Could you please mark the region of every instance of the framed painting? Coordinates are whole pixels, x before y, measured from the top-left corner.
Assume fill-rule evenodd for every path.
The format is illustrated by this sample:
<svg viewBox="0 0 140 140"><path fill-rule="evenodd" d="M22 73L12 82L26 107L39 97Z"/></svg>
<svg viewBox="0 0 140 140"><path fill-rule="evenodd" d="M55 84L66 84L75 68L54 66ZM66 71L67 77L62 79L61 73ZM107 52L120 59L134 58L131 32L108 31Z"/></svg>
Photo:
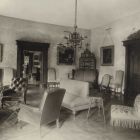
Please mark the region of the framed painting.
<svg viewBox="0 0 140 140"><path fill-rule="evenodd" d="M104 66L113 66L114 64L114 47L112 44L111 46L107 46L101 47L100 51L101 65Z"/></svg>
<svg viewBox="0 0 140 140"><path fill-rule="evenodd" d="M70 47L60 46L58 46L57 49L57 64L59 65L63 64L62 65L64 64L67 65L71 65L75 64L75 49Z"/></svg>

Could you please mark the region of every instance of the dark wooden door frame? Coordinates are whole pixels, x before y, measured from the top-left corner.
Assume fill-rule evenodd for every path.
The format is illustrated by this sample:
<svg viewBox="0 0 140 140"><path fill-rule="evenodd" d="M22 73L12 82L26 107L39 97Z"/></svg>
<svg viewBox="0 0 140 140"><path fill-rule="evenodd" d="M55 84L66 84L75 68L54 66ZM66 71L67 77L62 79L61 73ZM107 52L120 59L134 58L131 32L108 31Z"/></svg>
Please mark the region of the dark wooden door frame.
<svg viewBox="0 0 140 140"><path fill-rule="evenodd" d="M49 43L44 43L34 42L24 41L19 40L15 41L17 42L17 75L18 77L22 76L22 70L23 58L23 54L24 50L37 51L41 51L43 56L43 57L42 61L43 59L42 70L42 74L41 78L42 77L41 81L42 83L46 83L47 82L47 78L48 62L48 53Z"/></svg>

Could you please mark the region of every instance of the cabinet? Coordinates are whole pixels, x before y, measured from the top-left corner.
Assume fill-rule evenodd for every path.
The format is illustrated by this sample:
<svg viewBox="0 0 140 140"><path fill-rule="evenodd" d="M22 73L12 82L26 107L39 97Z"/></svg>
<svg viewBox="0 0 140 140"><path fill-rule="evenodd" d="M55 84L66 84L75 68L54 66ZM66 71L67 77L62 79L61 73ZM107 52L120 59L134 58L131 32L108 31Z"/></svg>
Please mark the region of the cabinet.
<svg viewBox="0 0 140 140"><path fill-rule="evenodd" d="M79 69L96 69L96 59L94 53L91 53L87 48L82 54L81 52L81 57L79 59Z"/></svg>
<svg viewBox="0 0 140 140"><path fill-rule="evenodd" d="M128 40L123 42L124 47L125 45L126 51L126 56L125 60L126 64L125 69L125 89L124 98L125 104L132 106L133 106L135 97L136 97L136 95L140 93L140 39L135 39L131 40Z"/></svg>
<svg viewBox="0 0 140 140"><path fill-rule="evenodd" d="M97 87L98 75L98 73L96 69L96 59L94 53L91 53L87 48L82 54L81 52L81 57L79 59L79 69L73 70L73 79L83 81L89 82L90 83L90 87Z"/></svg>

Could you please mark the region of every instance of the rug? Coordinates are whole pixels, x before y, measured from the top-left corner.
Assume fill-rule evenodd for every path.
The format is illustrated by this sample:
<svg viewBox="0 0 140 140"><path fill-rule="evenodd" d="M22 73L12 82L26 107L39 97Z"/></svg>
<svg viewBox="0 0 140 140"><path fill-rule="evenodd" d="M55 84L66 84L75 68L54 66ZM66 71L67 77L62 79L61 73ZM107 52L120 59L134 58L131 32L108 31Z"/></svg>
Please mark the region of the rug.
<svg viewBox="0 0 140 140"><path fill-rule="evenodd" d="M139 140L140 138L140 131L136 130L119 128L113 129L112 128L109 124L109 122L105 125L103 121L102 115L99 117L97 116L96 109L92 109L90 117L87 121L86 116L87 114L87 110L79 112L76 116L76 120L74 120L74 118L72 114L66 110L61 110L60 123L61 124L60 128L57 128L55 123L50 123L52 124L46 125L44 124L41 128L41 134L38 127L35 127L31 125L24 122L20 122L20 125L23 125L22 130L18 125L14 125L10 123L10 125L6 125L4 129L0 129L0 140L41 140L73 140L122 140Z"/></svg>
<svg viewBox="0 0 140 140"><path fill-rule="evenodd" d="M4 121L5 122L7 118L11 115L12 111L11 111L0 109L0 127Z"/></svg>
<svg viewBox="0 0 140 140"><path fill-rule="evenodd" d="M3 122L2 121L1 128L6 128L14 126L17 122L19 120L17 118L18 114L18 110L14 110L16 111L10 111L9 116L7 116Z"/></svg>
<svg viewBox="0 0 140 140"><path fill-rule="evenodd" d="M110 103L107 103L105 107L106 118L107 120L107 124L104 124L103 117L102 113L98 114L97 108L92 108L90 114L88 121L87 118L87 110L81 111L76 114L76 120L74 120L74 117L71 112L65 109L62 110L60 114L60 128L57 128L55 122L48 125L44 124L41 128L41 130L37 127L35 127L27 123L23 122L16 123L17 121L17 112L4 112L6 117L2 118L3 115L0 112L0 140L139 140L140 138L140 131L136 130L119 128L112 128L110 125ZM27 104L30 104L34 106L38 106L38 103L39 105L42 94L38 94L38 93L37 89L33 91L29 91L28 94L27 100ZM3 119L4 123L2 124L1 122Z"/></svg>

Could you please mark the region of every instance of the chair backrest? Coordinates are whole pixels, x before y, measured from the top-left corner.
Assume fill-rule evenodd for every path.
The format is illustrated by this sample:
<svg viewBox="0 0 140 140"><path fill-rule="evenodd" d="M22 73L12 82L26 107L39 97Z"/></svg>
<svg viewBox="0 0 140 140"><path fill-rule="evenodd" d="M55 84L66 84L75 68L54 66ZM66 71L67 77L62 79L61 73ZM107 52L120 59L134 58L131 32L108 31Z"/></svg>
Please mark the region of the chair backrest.
<svg viewBox="0 0 140 140"><path fill-rule="evenodd" d="M112 77L108 74L105 74L102 78L101 85L101 89L102 87L105 88L109 87L110 82L111 78Z"/></svg>
<svg viewBox="0 0 140 140"><path fill-rule="evenodd" d="M124 75L124 71L120 70L118 70L116 71L115 80L115 84L120 87L122 87L123 79Z"/></svg>
<svg viewBox="0 0 140 140"><path fill-rule="evenodd" d="M49 90L45 89L43 96L40 103L39 110L42 111L46 100L47 96L49 92Z"/></svg>
<svg viewBox="0 0 140 140"><path fill-rule="evenodd" d="M66 90L61 88L57 88L53 90L52 90L47 93L46 94L46 90L45 93L46 99L44 101L44 105L40 106L42 107L42 111L41 120L40 124L46 123L46 124L56 120L58 118L59 118L60 111L63 98Z"/></svg>
<svg viewBox="0 0 140 140"><path fill-rule="evenodd" d="M56 80L56 72L55 68L48 68L48 82L55 82Z"/></svg>
<svg viewBox="0 0 140 140"><path fill-rule="evenodd" d="M12 78L10 86L10 90L11 89L17 92L21 91L25 92L27 89L27 84L28 86L27 81L25 78L18 77L18 78L13 77L15 78Z"/></svg>

